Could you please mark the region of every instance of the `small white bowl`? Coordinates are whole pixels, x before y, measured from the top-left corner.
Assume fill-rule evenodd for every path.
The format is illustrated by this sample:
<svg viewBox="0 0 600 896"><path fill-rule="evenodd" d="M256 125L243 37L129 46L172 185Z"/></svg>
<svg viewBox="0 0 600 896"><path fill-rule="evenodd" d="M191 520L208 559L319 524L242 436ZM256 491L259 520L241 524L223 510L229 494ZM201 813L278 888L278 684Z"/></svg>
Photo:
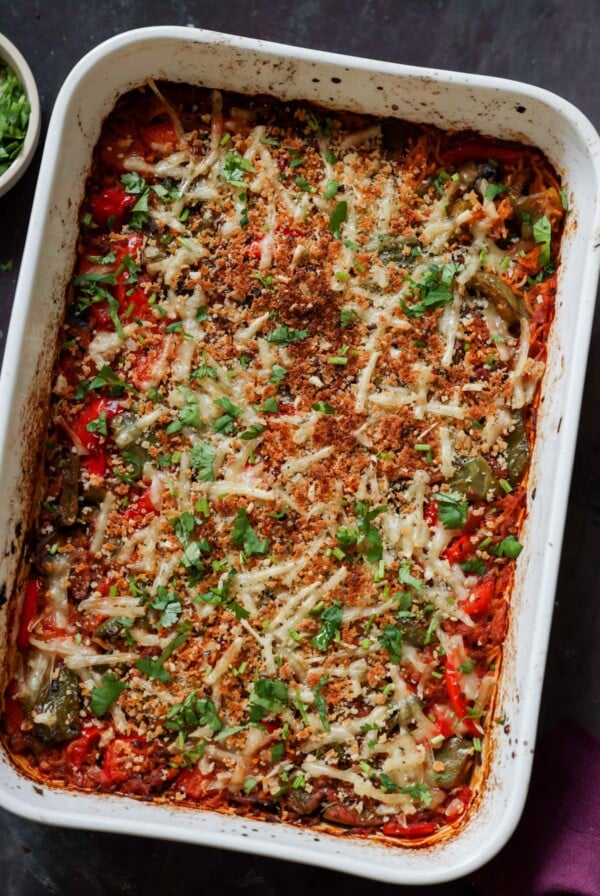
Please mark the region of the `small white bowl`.
<svg viewBox="0 0 600 896"><path fill-rule="evenodd" d="M6 171L0 177L0 197L13 187L26 171L36 150L40 136L41 122L40 106L37 88L31 69L21 53L4 35L0 32L0 61L4 62L13 70L24 87L30 107L30 114L27 132L22 150Z"/></svg>

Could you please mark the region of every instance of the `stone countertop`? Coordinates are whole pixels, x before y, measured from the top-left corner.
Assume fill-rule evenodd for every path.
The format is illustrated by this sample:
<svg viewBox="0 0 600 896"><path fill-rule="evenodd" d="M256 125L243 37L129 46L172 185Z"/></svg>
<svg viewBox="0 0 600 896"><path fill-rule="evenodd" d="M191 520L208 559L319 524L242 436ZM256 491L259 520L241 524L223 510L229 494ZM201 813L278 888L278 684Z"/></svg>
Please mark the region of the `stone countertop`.
<svg viewBox="0 0 600 896"><path fill-rule="evenodd" d="M318 0L267 2L184 0L105 0L98 4L36 0L4 1L0 8L0 28L28 59L38 84L43 114L43 137L57 92L71 68L88 50L112 35L137 27L166 24L192 25L257 38L397 62L507 77L544 87L570 100L600 128L600 81L598 77L599 7L597 0L524 0L516 5L499 0ZM270 896L283 890L333 896L408 893L409 889L381 885L318 869L182 844L46 827L0 811L0 891L8 896L50 896L134 894L169 896L189 891ZM570 717L600 737L600 709L597 667L600 663L600 569L596 562L600 539L600 403L600 320L597 308L592 337L542 704L539 729L540 738ZM0 352L4 344L41 154L41 149L21 183L0 200L0 262L14 261L13 270L0 275ZM467 880L418 890L433 896L465 896L476 892Z"/></svg>

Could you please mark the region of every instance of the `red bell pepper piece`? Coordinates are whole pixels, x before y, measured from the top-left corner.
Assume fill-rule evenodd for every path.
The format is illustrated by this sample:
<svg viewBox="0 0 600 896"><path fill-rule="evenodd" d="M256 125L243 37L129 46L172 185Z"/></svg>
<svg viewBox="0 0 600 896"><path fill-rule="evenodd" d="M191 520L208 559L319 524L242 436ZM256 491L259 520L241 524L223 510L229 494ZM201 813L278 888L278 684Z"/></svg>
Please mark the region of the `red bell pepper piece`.
<svg viewBox="0 0 600 896"><path fill-rule="evenodd" d="M447 654L444 671L444 678L446 687L452 708L458 719L465 727L468 733L474 736L479 736L481 733L474 720L468 715L467 702L465 697L461 690L458 675L458 670L454 658Z"/></svg>
<svg viewBox="0 0 600 896"><path fill-rule="evenodd" d="M516 165L521 157L519 150L489 142L473 140L457 145L446 150L441 155L442 163L452 166L460 165L468 161L485 161L491 159L502 164Z"/></svg>
<svg viewBox="0 0 600 896"><path fill-rule="evenodd" d="M457 724L457 719L455 715L446 704L436 703L431 706L428 715L432 714L440 734L445 737L449 737L455 733L455 728Z"/></svg>
<svg viewBox="0 0 600 896"><path fill-rule="evenodd" d="M130 211L136 203L138 198L135 194L131 194L119 187L106 189L91 201L91 212L93 220L103 229L108 229L109 219L113 219L111 225L111 230L119 230L128 219Z"/></svg>
<svg viewBox="0 0 600 896"><path fill-rule="evenodd" d="M141 136L144 142L149 148L167 153L180 144L180 138L171 119L145 126L141 132Z"/></svg>
<svg viewBox="0 0 600 896"><path fill-rule="evenodd" d="M131 737L117 737L108 744L105 750L103 762L103 770L107 783L121 783L132 777L136 772L136 759L146 756L148 749L146 742L139 738Z"/></svg>
<svg viewBox="0 0 600 896"><path fill-rule="evenodd" d="M65 757L68 763L76 768L80 768L88 756L94 746L96 746L102 733L102 729L96 726L91 726L83 729L80 737L70 742L66 748L65 753Z"/></svg>
<svg viewBox="0 0 600 896"><path fill-rule="evenodd" d="M87 428L89 424L97 419L103 412L107 421L113 418L119 413L120 407L120 401L113 399L108 399L101 397L94 397L87 401L85 405L76 418L71 424L71 428L84 448L93 453L98 450L100 443L100 438L98 433L93 431L91 433Z"/></svg>
<svg viewBox="0 0 600 896"><path fill-rule="evenodd" d="M145 292L138 287L132 287L130 281L130 272L123 263L127 256L133 263L138 254L143 242L143 237L138 233L133 233L128 235L120 241L115 250L115 269L117 282L114 289L115 298L118 300L121 312L124 313L132 302L134 302L133 293L142 291L144 302L146 298ZM131 295L126 294L132 290Z"/></svg>
<svg viewBox="0 0 600 896"><path fill-rule="evenodd" d="M197 801L201 800L206 794L207 781L206 776L196 769L184 769L178 776L175 786L183 790L188 798Z"/></svg>
<svg viewBox="0 0 600 896"><path fill-rule="evenodd" d="M471 616L479 615L487 611L495 592L495 576L488 576L480 581L470 592L467 598L462 605L462 608Z"/></svg>
<svg viewBox="0 0 600 896"><path fill-rule="evenodd" d="M257 259L261 258L262 250L262 238L258 239L255 239L245 248L245 252L249 257Z"/></svg>
<svg viewBox="0 0 600 896"><path fill-rule="evenodd" d="M424 513L424 517L425 521L430 528L433 528L437 526L439 519L437 501L429 501L425 507Z"/></svg>
<svg viewBox="0 0 600 896"><path fill-rule="evenodd" d="M93 397L86 404L75 420L71 424L71 428L83 446L90 454L81 458L81 465L89 475L104 475L108 465L107 453L101 444L99 433L88 431L87 426L104 412L107 421L116 416L120 409L120 401L99 397Z"/></svg>
<svg viewBox="0 0 600 896"><path fill-rule="evenodd" d="M389 821L383 825L381 830L384 835L392 837L409 838L425 837L435 832L437 826L435 822L416 822L404 824L394 821Z"/></svg>
<svg viewBox="0 0 600 896"><path fill-rule="evenodd" d="M27 581L21 614L17 639L17 645L20 650L24 650L29 646L31 633L30 628L33 619L37 616L39 609L40 601L44 591L44 581L38 578L32 578Z"/></svg>
<svg viewBox="0 0 600 896"><path fill-rule="evenodd" d="M452 811L446 811L446 818L451 821L463 814L472 799L472 791L468 786L462 785L452 791L452 796L453 798L449 808L452 807ZM454 801L457 800L463 803L463 808L457 807ZM451 806L453 802L455 806Z"/></svg>
<svg viewBox="0 0 600 896"><path fill-rule="evenodd" d="M124 519L129 522L137 522L150 513L155 514L157 511L151 499L151 490L149 486L144 492L142 492L138 499L127 508L124 513Z"/></svg>
<svg viewBox="0 0 600 896"><path fill-rule="evenodd" d="M475 549L470 537L468 534L463 534L452 540L442 554L442 558L453 564L464 562Z"/></svg>

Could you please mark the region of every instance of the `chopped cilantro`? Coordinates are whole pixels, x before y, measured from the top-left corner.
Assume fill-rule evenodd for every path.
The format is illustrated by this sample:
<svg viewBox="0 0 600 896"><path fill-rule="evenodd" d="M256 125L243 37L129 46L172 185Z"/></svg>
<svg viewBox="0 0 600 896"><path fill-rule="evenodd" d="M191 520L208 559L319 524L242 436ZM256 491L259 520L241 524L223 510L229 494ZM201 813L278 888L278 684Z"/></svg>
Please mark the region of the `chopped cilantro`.
<svg viewBox="0 0 600 896"><path fill-rule="evenodd" d="M321 621L321 627L317 633L311 640L313 647L320 651L325 651L332 640L337 636L340 631L342 622L342 610L339 602L335 602L322 612L320 619Z"/></svg>
<svg viewBox="0 0 600 896"><path fill-rule="evenodd" d="M506 557L510 559L516 559L520 554L524 546L512 535L509 535L497 544L489 546L488 551L499 557Z"/></svg>
<svg viewBox="0 0 600 896"><path fill-rule="evenodd" d="M277 679L257 678L254 682L252 691L249 698L250 704L250 721L254 724L259 722L267 715L274 712L278 712L286 706L289 698L288 693L288 688L285 682Z"/></svg>
<svg viewBox="0 0 600 896"><path fill-rule="evenodd" d="M308 335L308 331L304 329L294 329L284 325L273 329L267 336L267 341L271 343L282 345L286 345L306 339Z"/></svg>
<svg viewBox="0 0 600 896"><path fill-rule="evenodd" d="M551 254L551 246L552 228L550 220L544 215L533 223L533 236L536 243L541 244L540 263L542 266L546 265L550 262Z"/></svg>
<svg viewBox="0 0 600 896"><path fill-rule="evenodd" d="M89 422L86 426L86 430L91 433L98 433L106 436L108 433L106 413L103 410L97 418Z"/></svg>
<svg viewBox="0 0 600 896"><path fill-rule="evenodd" d="M223 578L219 586L210 587L208 591L200 594L193 600L196 602L201 602L210 604L214 606L222 606L234 613L237 619L244 619L248 617L248 612L235 599L231 592L232 581L237 572L236 568L232 568Z"/></svg>
<svg viewBox="0 0 600 896"><path fill-rule="evenodd" d="M151 679L155 679L167 684L171 681L171 677L164 667L166 661L188 638L190 634L189 628L178 633L166 646L160 655L157 659L146 657L139 659L135 662L137 669Z"/></svg>
<svg viewBox="0 0 600 896"><path fill-rule="evenodd" d="M180 386L177 387L182 393L186 402L178 411L177 419L167 426L166 433L170 434L181 431L184 426L188 426L198 429L202 429L206 426L201 419L199 413L198 399L192 390L185 386Z"/></svg>
<svg viewBox="0 0 600 896"><path fill-rule="evenodd" d="M317 686L313 688L313 692L315 703L325 733L330 731L330 725L327 712L327 704L321 692L321 688L327 683L327 675L322 675Z"/></svg>
<svg viewBox="0 0 600 896"><path fill-rule="evenodd" d="M486 570L485 564L481 558L477 557L476 558L470 559L460 563L460 567L465 573L478 575L480 576L484 574Z"/></svg>
<svg viewBox="0 0 600 896"><path fill-rule="evenodd" d="M331 179L333 180L329 180L326 186L324 194L324 199L329 200L334 199L340 187L340 183L338 181Z"/></svg>
<svg viewBox="0 0 600 896"><path fill-rule="evenodd" d="M244 173L253 173L254 169L250 161L236 153L232 152L227 152L224 163L221 169L221 174L228 183L236 187L245 187Z"/></svg>
<svg viewBox="0 0 600 896"><path fill-rule="evenodd" d="M196 525L196 521L192 513L185 511L179 516L172 518L170 522L181 545L185 547L190 543L191 537Z"/></svg>
<svg viewBox="0 0 600 896"><path fill-rule="evenodd" d="M507 187L502 184L489 183L487 187L484 195L486 200L494 200L498 196L507 191Z"/></svg>
<svg viewBox="0 0 600 896"><path fill-rule="evenodd" d="M113 672L107 672L102 679L100 685L92 687L90 698L90 708L93 714L99 717L103 716L112 706L117 700L122 691L127 688L127 684L120 681Z"/></svg>
<svg viewBox="0 0 600 896"><path fill-rule="evenodd" d="M248 514L245 508L240 508L237 513L231 537L231 542L234 547L241 548L246 556L263 555L267 553L269 545L269 539L259 539L251 525L249 519Z"/></svg>
<svg viewBox="0 0 600 896"><path fill-rule="evenodd" d="M379 642L383 648L387 650L390 656L390 660L395 663L400 663L402 644L402 632L392 625L388 623L379 638Z"/></svg>
<svg viewBox="0 0 600 896"><path fill-rule="evenodd" d="M275 385L279 385L283 380L287 374L287 370L282 365L274 364L272 368L271 373L270 382Z"/></svg>
<svg viewBox="0 0 600 896"><path fill-rule="evenodd" d="M333 415L337 412L334 407L328 403L323 401L318 401L311 406L313 410L323 413L327 415Z"/></svg>
<svg viewBox="0 0 600 896"><path fill-rule="evenodd" d="M255 439L259 437L264 431L265 427L259 424L254 424L247 430L239 434L239 438L245 441L250 441Z"/></svg>
<svg viewBox="0 0 600 896"><path fill-rule="evenodd" d="M226 412L216 420L213 425L216 432L229 433L233 432L233 425L236 418L243 413L242 408L238 407L226 396L215 400L215 404Z"/></svg>
<svg viewBox="0 0 600 896"><path fill-rule="evenodd" d="M456 529L461 528L466 524L468 512L468 503L462 499L462 495L458 494L444 492L436 495L435 499L438 505L438 512L439 518L445 529Z"/></svg>
<svg viewBox="0 0 600 896"><path fill-rule="evenodd" d="M418 592L422 591L424 586L424 582L412 576L410 569L410 563L407 561L403 561L400 565L398 575L398 579L400 583L408 586Z"/></svg>
<svg viewBox="0 0 600 896"><path fill-rule="evenodd" d="M347 201L339 201L335 206L330 216L328 223L328 228L336 239L341 239L341 226L347 219Z"/></svg>
<svg viewBox="0 0 600 896"><path fill-rule="evenodd" d="M315 188L304 178L299 176L294 179L296 185L304 192L311 193L315 192Z"/></svg>
<svg viewBox="0 0 600 896"><path fill-rule="evenodd" d="M160 618L158 622L158 628L170 628L178 621L182 611L182 607L180 599L176 592L169 590L164 586L159 586L155 596L149 603L150 607L161 612Z"/></svg>
<svg viewBox="0 0 600 896"><path fill-rule="evenodd" d="M214 703L209 698L197 698L197 692L193 691L180 703L175 704L170 707L166 715L165 726L168 730L188 732L200 727L208 726L215 733L220 732L224 727Z"/></svg>
<svg viewBox="0 0 600 896"><path fill-rule="evenodd" d="M359 314L353 309L348 307L340 309L340 324L343 329L350 326L358 320L359 320Z"/></svg>
<svg viewBox="0 0 600 896"><path fill-rule="evenodd" d="M430 265L424 277L420 282L410 279L411 291L419 294L420 301L410 306L402 299L401 304L404 311L409 318L421 317L428 311L440 308L453 300L452 283L455 275L465 267L462 265L452 262L445 264L441 268L437 265Z"/></svg>
<svg viewBox="0 0 600 896"><path fill-rule="evenodd" d="M422 783L417 783L405 786L400 788L400 792L410 795L414 799L419 801L426 806L430 805L433 797L428 787Z"/></svg>
<svg viewBox="0 0 600 896"><path fill-rule="evenodd" d="M0 176L5 173L21 152L24 144L30 117L30 107L24 88L13 69L4 63L0 61Z"/></svg>
<svg viewBox="0 0 600 896"><path fill-rule="evenodd" d="M189 457L191 466L196 472L198 479L207 482L214 481L215 478L213 465L216 458L216 450L209 442L205 442L194 445L191 449Z"/></svg>

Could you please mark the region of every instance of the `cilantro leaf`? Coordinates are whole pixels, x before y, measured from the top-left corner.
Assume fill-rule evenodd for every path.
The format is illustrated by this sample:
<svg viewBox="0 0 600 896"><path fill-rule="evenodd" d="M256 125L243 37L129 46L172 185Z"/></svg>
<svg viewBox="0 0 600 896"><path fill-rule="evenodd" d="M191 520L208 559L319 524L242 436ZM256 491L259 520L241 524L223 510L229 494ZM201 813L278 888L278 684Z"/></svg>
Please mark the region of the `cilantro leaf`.
<svg viewBox="0 0 600 896"><path fill-rule="evenodd" d="M236 568L232 568L222 580L219 586L210 587L208 591L198 595L194 600L196 602L208 603L214 606L223 606L233 612L237 619L244 619L248 617L248 612L238 603L230 592L232 581L237 572Z"/></svg>
<svg viewBox="0 0 600 896"><path fill-rule="evenodd" d="M156 610L163 612L158 623L158 628L170 628L178 621L182 611L182 607L180 599L176 592L169 590L164 586L159 586L154 599L150 601L149 606Z"/></svg>
<svg viewBox="0 0 600 896"><path fill-rule="evenodd" d="M229 433L233 432L233 425L236 418L243 413L242 408L238 407L227 397L223 397L215 400L215 404L226 412L214 421L213 427L216 432Z"/></svg>
<svg viewBox="0 0 600 896"><path fill-rule="evenodd" d="M190 451L190 465L196 471L198 479L205 482L214 481L215 477L214 470L214 463L217 453L215 448L208 442L204 442L193 446Z"/></svg>
<svg viewBox="0 0 600 896"><path fill-rule="evenodd" d="M408 318L422 317L426 312L440 308L449 303L453 300L452 283L455 275L464 268L464 265L451 262L440 267L436 265L430 265L425 275L421 281L410 280L412 291L417 290L421 300L410 307L403 299L401 305Z"/></svg>
<svg viewBox="0 0 600 896"><path fill-rule="evenodd" d="M186 511L180 515L170 520L170 522L174 529L176 535L182 546L186 547L189 543L193 532L196 525L196 521L192 513Z"/></svg>
<svg viewBox="0 0 600 896"><path fill-rule="evenodd" d="M89 422L86 426L86 430L91 433L98 433L105 436L108 434L106 412L103 410L97 418Z"/></svg>
<svg viewBox="0 0 600 896"><path fill-rule="evenodd" d="M321 692L321 688L327 683L327 675L322 675L317 686L313 688L313 692L315 703L325 733L330 731L330 723L328 718L326 701Z"/></svg>
<svg viewBox="0 0 600 896"><path fill-rule="evenodd" d="M238 187L245 187L244 173L253 173L254 169L250 161L234 152L228 152L225 157L225 161L221 169L221 174L226 181L233 186Z"/></svg>
<svg viewBox="0 0 600 896"><path fill-rule="evenodd" d="M543 266L550 262L551 254L551 246L552 228L550 220L545 215L533 223L533 235L535 242L542 245L539 262Z"/></svg>
<svg viewBox="0 0 600 896"><path fill-rule="evenodd" d="M486 570L485 564L481 558L477 557L476 558L470 559L460 563L460 567L465 573L478 575L480 576L484 574Z"/></svg>
<svg viewBox="0 0 600 896"><path fill-rule="evenodd" d="M270 396L272 397L267 398L263 404L261 410L264 413L277 413L279 406L279 400L274 396Z"/></svg>
<svg viewBox="0 0 600 896"><path fill-rule="evenodd" d="M417 800L426 806L430 805L432 801L432 795L427 785L420 783L415 783L413 784L404 786L400 788L400 792L410 795L413 799Z"/></svg>
<svg viewBox="0 0 600 896"><path fill-rule="evenodd" d="M336 239L341 239L341 233L340 229L342 224L347 220L347 201L337 202L330 216L328 223L328 228Z"/></svg>
<svg viewBox="0 0 600 896"><path fill-rule="evenodd" d="M387 510L387 506L379 506L369 510L368 506L365 502L359 501L354 504L354 509L358 519L358 529L359 535L357 544L362 553L364 553L369 562L374 563L380 560L383 554L383 548L381 538L378 529L372 525L372 521L380 514Z"/></svg>
<svg viewBox="0 0 600 896"><path fill-rule="evenodd" d="M338 634L341 628L343 616L341 607L339 602L335 602L325 609L321 615L321 627L317 633L311 640L313 647L320 651L325 651L330 643Z"/></svg>
<svg viewBox="0 0 600 896"><path fill-rule="evenodd" d="M255 439L259 437L264 431L265 427L259 424L253 424L249 429L239 434L239 438L245 441L250 441Z"/></svg>
<svg viewBox="0 0 600 896"><path fill-rule="evenodd" d="M512 535L509 535L497 544L489 546L488 551L499 557L506 557L510 559L516 559L520 554L524 546Z"/></svg>
<svg viewBox="0 0 600 896"><path fill-rule="evenodd" d="M171 681L171 677L164 667L164 664L174 651L186 641L191 633L188 628L174 637L166 646L160 655L157 659L145 657L136 661L135 664L139 671L145 674L151 679L155 679L167 684Z"/></svg>
<svg viewBox="0 0 600 896"><path fill-rule="evenodd" d="M441 492L434 497L438 505L438 512L439 518L445 529L456 529L461 528L466 524L468 512L468 503L464 500L462 495L457 493L449 493Z"/></svg>
<svg viewBox="0 0 600 896"><path fill-rule="evenodd" d="M258 723L267 715L274 712L278 712L287 705L289 697L286 683L277 679L259 678L255 680L252 691L249 698L250 704L250 719L251 723Z"/></svg>
<svg viewBox="0 0 600 896"><path fill-rule="evenodd" d="M340 187L340 183L334 179L328 181L324 193L324 199L329 200L334 199Z"/></svg>
<svg viewBox="0 0 600 896"><path fill-rule="evenodd" d="M401 658L402 640L402 632L393 625L388 624L379 637L379 642L383 648L387 650L390 656L390 660L395 663L399 663Z"/></svg>
<svg viewBox="0 0 600 896"><path fill-rule="evenodd" d="M120 693L127 688L127 684L120 681L114 673L108 672L103 677L100 685L92 687L91 693L90 706L91 711L98 717L102 716L109 710L119 697Z"/></svg>
<svg viewBox="0 0 600 896"><path fill-rule="evenodd" d="M275 385L279 385L283 380L287 374L287 370L282 366L274 363L271 374L270 382Z"/></svg>
<svg viewBox="0 0 600 896"><path fill-rule="evenodd" d="M485 193L485 200L492 200L503 193L507 191L507 187L502 184L498 184L490 183L487 187Z"/></svg>
<svg viewBox="0 0 600 896"><path fill-rule="evenodd" d="M398 574L398 579L401 584L407 585L418 592L423 591L424 582L412 576L410 564L408 561L403 561L400 566Z"/></svg>
<svg viewBox="0 0 600 896"><path fill-rule="evenodd" d="M323 413L327 415L334 415L336 412L335 408L327 402L323 401L318 401L311 406L313 410Z"/></svg>
<svg viewBox="0 0 600 896"><path fill-rule="evenodd" d="M295 329L291 328L286 325L279 326L267 334L267 341L275 344L286 345L306 339L308 335L308 331L303 329Z"/></svg>
<svg viewBox="0 0 600 896"><path fill-rule="evenodd" d="M139 195L145 192L147 188L147 184L144 178L137 172L130 172L122 175L120 179L125 188L126 192L130 194Z"/></svg>
<svg viewBox="0 0 600 896"><path fill-rule="evenodd" d="M187 732L202 726L210 727L214 733L221 731L224 727L214 703L210 698L197 698L197 692L193 691L185 700L170 707L166 716L165 727L169 730Z"/></svg>
<svg viewBox="0 0 600 896"><path fill-rule="evenodd" d="M234 547L243 549L245 556L262 555L267 553L269 545L269 539L262 540L258 538L250 523L247 512L245 508L240 508L237 513L231 537L231 542Z"/></svg>
<svg viewBox="0 0 600 896"><path fill-rule="evenodd" d="M340 310L340 324L342 328L347 328L360 319L358 314L355 310L351 308L346 307L341 309Z"/></svg>

